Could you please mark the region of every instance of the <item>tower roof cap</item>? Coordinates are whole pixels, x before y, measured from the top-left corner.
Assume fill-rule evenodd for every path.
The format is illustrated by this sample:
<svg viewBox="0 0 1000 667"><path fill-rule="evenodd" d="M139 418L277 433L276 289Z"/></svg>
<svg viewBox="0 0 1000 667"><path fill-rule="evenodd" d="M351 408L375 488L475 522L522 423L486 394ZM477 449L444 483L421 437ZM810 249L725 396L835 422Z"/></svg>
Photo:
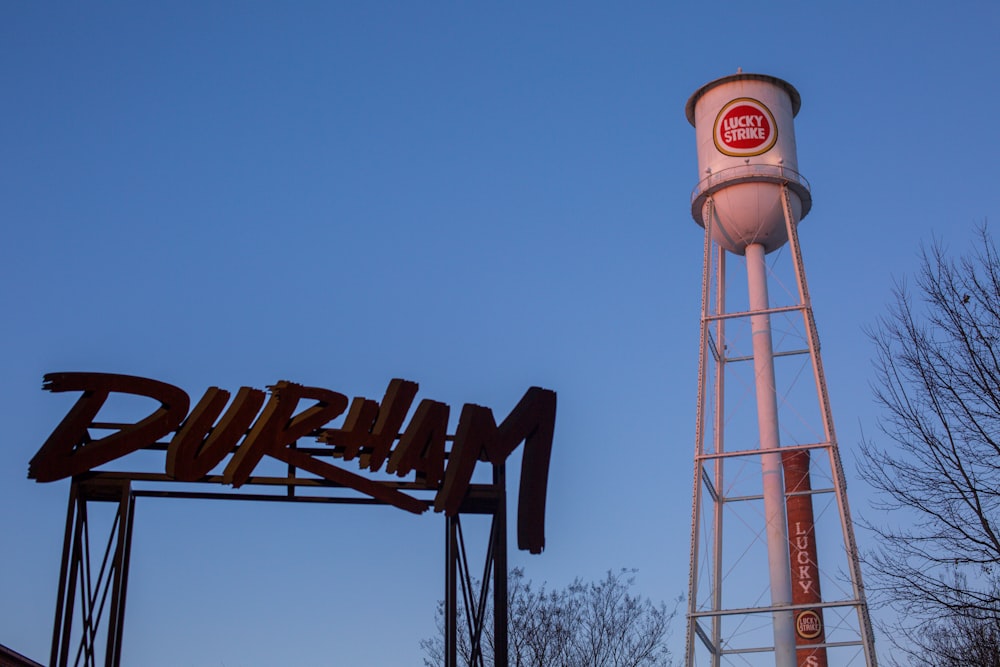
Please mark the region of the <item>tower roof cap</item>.
<svg viewBox="0 0 1000 667"><path fill-rule="evenodd" d="M699 88L688 100L685 107L686 117L691 125L695 126L695 107L700 98L711 89L717 86L734 81L753 80L769 82L784 89L788 94L791 100L793 117L797 114L801 106L801 97L796 88L786 81L777 77L761 74L739 72L719 78L708 83Z"/></svg>

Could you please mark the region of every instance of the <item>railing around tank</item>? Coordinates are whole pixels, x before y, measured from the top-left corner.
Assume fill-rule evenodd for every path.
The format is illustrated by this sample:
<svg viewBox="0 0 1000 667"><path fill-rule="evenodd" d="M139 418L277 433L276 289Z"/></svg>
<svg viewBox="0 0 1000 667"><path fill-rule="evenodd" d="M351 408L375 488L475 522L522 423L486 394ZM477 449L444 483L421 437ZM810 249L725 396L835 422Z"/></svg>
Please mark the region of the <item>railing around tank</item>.
<svg viewBox="0 0 1000 667"><path fill-rule="evenodd" d="M748 182L770 182L787 185L800 199L802 206L800 218L805 216L811 208L812 199L808 181L796 171L782 165L756 163L735 166L713 172L699 182L692 192L691 199L691 209L693 218L701 224L702 209L707 197L729 185Z"/></svg>

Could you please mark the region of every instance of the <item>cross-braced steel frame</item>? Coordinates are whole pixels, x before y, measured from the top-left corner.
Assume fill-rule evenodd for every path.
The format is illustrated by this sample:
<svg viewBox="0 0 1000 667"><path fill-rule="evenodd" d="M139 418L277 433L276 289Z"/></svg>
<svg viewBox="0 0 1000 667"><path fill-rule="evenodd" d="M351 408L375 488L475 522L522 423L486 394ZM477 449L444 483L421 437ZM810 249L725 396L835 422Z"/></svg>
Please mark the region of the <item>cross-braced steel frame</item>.
<svg viewBox="0 0 1000 667"><path fill-rule="evenodd" d="M705 237L691 548L685 660L686 667L721 667L725 665L775 665L776 641L764 628L778 622L779 617L810 609L838 617L840 626L829 628L823 642L809 644L809 649L849 650L869 667L877 667L872 631L846 492L846 484L834 428L814 317L787 183L780 183L781 199L797 292L797 303L763 310L728 311L726 300L726 251L713 241L714 201L709 194L704 217ZM732 579L740 561L746 559L746 545L731 541L737 528L758 541L764 533L767 520L759 506L765 497L758 489L750 493L736 493L729 471L776 454L763 454L743 432L729 436L736 444L726 442L726 433L731 430L726 378L740 362L753 361L754 354L741 355L731 348L730 327L779 314L797 320L804 333L805 348L776 352L773 356L807 355L816 389L813 398L818 401L821 441L783 444L775 452L812 452L814 466L822 462L826 484L789 494L808 494L810 498L833 497L832 506L839 516L840 545L820 554L820 561L836 552L845 569L846 593L815 604L765 603L760 597L743 604L733 604L729 592L758 582ZM724 524L724 517L737 506L755 506L755 526ZM763 568L750 572L758 579L766 579ZM757 623L756 635L747 629ZM859 664L853 656L845 664ZM764 556L758 565L767 567Z"/></svg>
<svg viewBox="0 0 1000 667"><path fill-rule="evenodd" d="M104 665L119 665L120 659L135 498L129 480L73 480L71 485L55 619L50 665L62 667L70 664L91 667L98 665L99 656L104 655ZM97 561L91 547L91 511L95 503L113 504L114 509L110 527L101 558ZM102 649L100 630L103 621L107 628ZM74 636L78 639L75 647L72 642ZM75 619L80 626L74 629Z"/></svg>
<svg viewBox="0 0 1000 667"><path fill-rule="evenodd" d="M135 503L137 497L216 499L343 504L383 504L378 500L337 495L340 485L315 478L296 477L292 467L287 477L252 478L250 484L266 487L286 487L286 493L255 493L175 491L164 485L141 489L132 488L134 483L172 482L165 474L96 472L75 477L71 484L52 643L50 667L98 667L119 667L121 660L127 586ZM507 584L506 497L504 464L493 465L493 484L472 484L457 514L446 517L445 574L445 667L482 667L487 605L491 579L493 590L493 638L494 664L499 667L507 666ZM476 592L460 520L461 514L492 516L481 584ZM113 509L105 539L94 533L101 521L91 515L101 506ZM458 659L461 629L469 633L463 645L471 647L471 652L461 664ZM296 492L303 487L329 489L331 495L302 495ZM397 487L420 488L404 482L385 482ZM221 481L212 475L201 481L217 484Z"/></svg>
<svg viewBox="0 0 1000 667"><path fill-rule="evenodd" d="M445 667L485 667L483 644L491 573L493 581L493 664L499 667L506 667L508 663L507 613L508 605L506 526L504 466L494 466L494 488L496 492L485 507L479 508L493 515L483 573L477 592L471 573L459 516L448 517L446 529ZM460 591L468 640L468 656L459 656L459 630L458 595Z"/></svg>

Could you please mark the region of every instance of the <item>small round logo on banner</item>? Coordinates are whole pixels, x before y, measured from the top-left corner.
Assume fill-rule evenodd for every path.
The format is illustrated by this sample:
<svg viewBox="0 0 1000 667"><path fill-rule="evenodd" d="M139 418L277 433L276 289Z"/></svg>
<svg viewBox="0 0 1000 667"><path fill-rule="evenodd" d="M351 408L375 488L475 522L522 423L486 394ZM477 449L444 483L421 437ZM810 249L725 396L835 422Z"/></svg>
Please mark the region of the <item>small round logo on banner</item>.
<svg viewBox="0 0 1000 667"><path fill-rule="evenodd" d="M803 610L796 616L795 623L796 631L799 636L804 639L814 639L822 635L823 627L822 621L818 613L812 610Z"/></svg>
<svg viewBox="0 0 1000 667"><path fill-rule="evenodd" d="M771 149L777 140L777 127L772 113L764 104L751 98L738 98L725 105L719 113L715 121L714 134L715 145L719 151L729 156L744 157L759 155Z"/></svg>

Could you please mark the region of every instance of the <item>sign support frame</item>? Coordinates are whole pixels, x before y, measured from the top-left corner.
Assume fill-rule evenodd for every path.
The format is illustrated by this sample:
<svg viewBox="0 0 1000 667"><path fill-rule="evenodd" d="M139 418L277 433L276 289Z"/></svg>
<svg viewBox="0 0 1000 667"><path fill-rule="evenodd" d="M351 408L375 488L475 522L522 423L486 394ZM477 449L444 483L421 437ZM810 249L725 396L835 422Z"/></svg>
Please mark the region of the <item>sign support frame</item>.
<svg viewBox="0 0 1000 667"><path fill-rule="evenodd" d="M163 475L144 473L91 472L75 476L71 482L49 665L55 667L74 665L116 667L121 664L126 599L136 498L183 498L363 505L386 504L373 498L296 494L296 488L316 485L316 479L297 477L292 469L286 478L253 478L247 483L268 486L287 485L285 494L179 491L160 488L133 488L133 482L171 482ZM507 667L507 525L505 465L493 465L493 484L471 484L466 499L455 516L446 516L445 583L445 645L446 667L457 667L459 599L457 585L461 574L461 603L466 611L469 646L478 647L483 636L486 604L492 572L495 666ZM477 605L473 606L471 575L459 518L461 514L491 515L492 523L485 559L483 577ZM92 576L92 537L89 507L94 503L113 503L117 505L96 577ZM477 660L470 665L483 665L481 650ZM102 623L106 628L101 646Z"/></svg>

